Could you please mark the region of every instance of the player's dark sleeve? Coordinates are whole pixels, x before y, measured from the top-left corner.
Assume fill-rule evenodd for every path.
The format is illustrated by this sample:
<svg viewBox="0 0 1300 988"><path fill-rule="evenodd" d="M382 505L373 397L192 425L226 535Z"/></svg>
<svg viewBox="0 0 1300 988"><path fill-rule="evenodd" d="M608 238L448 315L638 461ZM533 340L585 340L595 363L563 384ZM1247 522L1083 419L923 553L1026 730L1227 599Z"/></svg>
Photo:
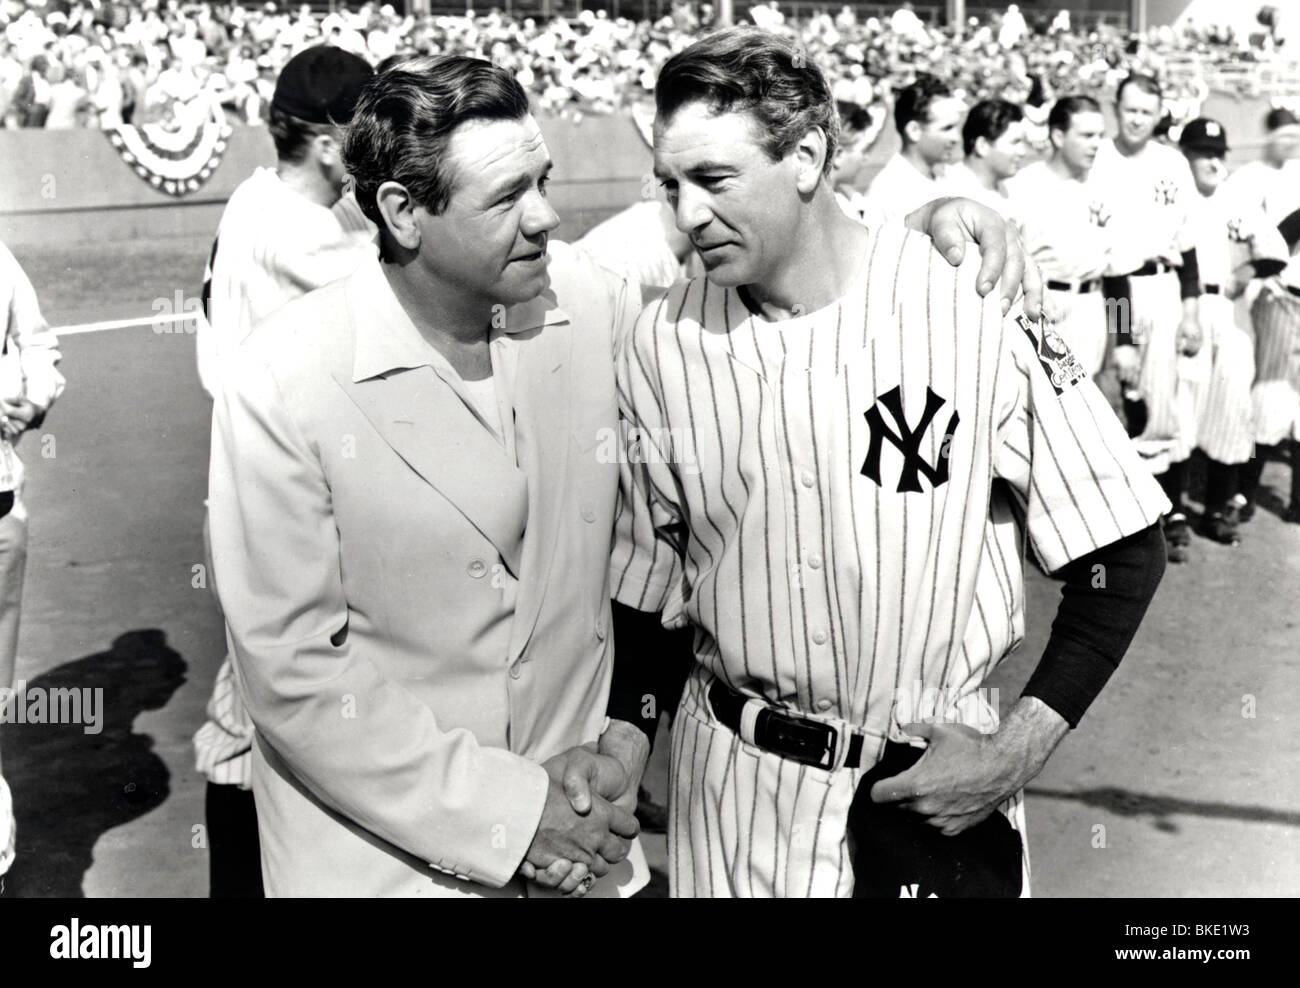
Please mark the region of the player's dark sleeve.
<svg viewBox="0 0 1300 988"><path fill-rule="evenodd" d="M1062 716L1074 729L1117 667L1132 641L1165 570L1166 550L1161 527L1157 524L1095 551L1063 567L1055 576L1064 579L1061 601L1046 648L1022 695L1037 697Z"/></svg>
<svg viewBox="0 0 1300 988"><path fill-rule="evenodd" d="M1287 245L1289 253L1295 254L1300 245L1300 209L1297 209L1282 220L1278 225L1278 229Z"/></svg>
<svg viewBox="0 0 1300 988"><path fill-rule="evenodd" d="M1128 275L1103 276L1102 283L1103 294L1107 304L1107 331L1114 336L1114 346L1133 345L1130 314L1132 310L1131 283Z"/></svg>
<svg viewBox="0 0 1300 988"><path fill-rule="evenodd" d="M646 613L612 600L615 658L607 712L609 718L627 721L644 731L652 747L661 713L674 711L683 691L693 657L693 631L689 628L668 631L662 626L660 613Z"/></svg>
<svg viewBox="0 0 1300 988"><path fill-rule="evenodd" d="M1180 285L1180 298L1185 299L1199 297L1202 293L1198 260L1195 247L1182 252L1182 263L1178 270Z"/></svg>

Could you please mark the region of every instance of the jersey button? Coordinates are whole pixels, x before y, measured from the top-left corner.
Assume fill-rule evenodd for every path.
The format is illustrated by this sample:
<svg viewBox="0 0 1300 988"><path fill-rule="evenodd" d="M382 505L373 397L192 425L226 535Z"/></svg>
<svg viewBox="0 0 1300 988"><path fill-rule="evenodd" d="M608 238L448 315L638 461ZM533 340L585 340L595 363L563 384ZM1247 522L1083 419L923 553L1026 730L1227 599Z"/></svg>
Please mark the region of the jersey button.
<svg viewBox="0 0 1300 988"><path fill-rule="evenodd" d="M469 576L475 579L481 579L487 572L487 566L484 560L480 558L474 558L469 563L467 567L467 572Z"/></svg>
<svg viewBox="0 0 1300 988"><path fill-rule="evenodd" d="M606 630L604 625L601 621L597 620L594 627L595 638L596 637L598 641L604 641L606 637Z"/></svg>
<svg viewBox="0 0 1300 988"><path fill-rule="evenodd" d="M581 517L588 523L594 523L596 520L596 513L593 507L588 505L581 508Z"/></svg>
<svg viewBox="0 0 1300 988"><path fill-rule="evenodd" d="M801 475L801 481L805 487L812 488L815 483L815 477L811 471L804 470Z"/></svg>
<svg viewBox="0 0 1300 988"><path fill-rule="evenodd" d="M817 702L816 707L819 712L828 712L834 705L832 700L824 699Z"/></svg>
<svg viewBox="0 0 1300 988"><path fill-rule="evenodd" d="M819 630L813 633L812 638L813 642L818 645L823 645L827 640L827 634L823 631Z"/></svg>
<svg viewBox="0 0 1300 988"><path fill-rule="evenodd" d="M522 663L520 660L516 660L510 667L509 674L511 678L517 680L521 677L522 671Z"/></svg>
<svg viewBox="0 0 1300 988"><path fill-rule="evenodd" d="M817 569L821 568L823 561L822 556L815 552L808 556L808 565L813 569Z"/></svg>

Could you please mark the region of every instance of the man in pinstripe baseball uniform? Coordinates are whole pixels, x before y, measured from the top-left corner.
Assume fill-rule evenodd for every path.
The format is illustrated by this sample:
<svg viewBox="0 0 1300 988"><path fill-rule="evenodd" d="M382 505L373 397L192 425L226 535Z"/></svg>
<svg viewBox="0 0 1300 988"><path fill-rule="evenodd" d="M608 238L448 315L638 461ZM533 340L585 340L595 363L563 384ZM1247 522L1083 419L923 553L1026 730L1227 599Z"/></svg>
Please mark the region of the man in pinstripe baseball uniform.
<svg viewBox="0 0 1300 988"><path fill-rule="evenodd" d="M869 231L841 212L826 176L838 130L826 80L782 38L734 29L709 36L667 62L656 85L655 172L709 272L648 307L617 350L617 378L627 443L611 573L614 599L669 627L693 627L696 655L674 725L670 789L669 879L678 896L825 896L976 893L956 870L928 878L902 867L903 855L873 849L894 824L948 836L953 849L986 825L1014 842L996 884L1003 893L1028 893L1021 790L1097 694L1126 649L1164 568L1164 547L1157 521L1168 505L1104 401L1058 335L974 292L974 268L936 263L927 241L891 223ZM1042 566L1065 579L1064 598L1045 653L1023 696L1002 724L980 686L1024 634L1023 554L1026 536ZM640 675L653 691L659 656L622 641L614 678ZM893 743L926 749L912 767L886 779L870 773Z"/></svg>
<svg viewBox="0 0 1300 988"><path fill-rule="evenodd" d="M1118 132L1114 140L1102 143L1090 179L1114 207L1113 274L1128 274L1131 288L1130 327L1138 346L1116 345L1112 356L1123 379L1135 381L1146 407L1146 422L1135 440L1173 506L1164 522L1170 561L1183 562L1189 558L1190 529L1183 503L1188 485L1187 463L1196 439L1193 381L1204 379L1205 367L1190 360L1200 351L1199 276L1189 222L1189 210L1196 193L1188 164L1181 154L1153 138L1162 107L1160 86L1152 77L1133 73L1122 81L1117 92Z"/></svg>
<svg viewBox="0 0 1300 988"><path fill-rule="evenodd" d="M1183 127L1178 142L1189 162L1199 195L1193 206L1192 222L1202 284L1201 323L1206 333L1205 354L1213 357L1207 383L1198 401L1198 446L1206 456L1205 510L1198 530L1206 537L1231 546L1239 542L1237 497L1240 467L1252 458L1254 437L1251 386L1255 372L1252 335L1234 319L1234 302L1253 278L1278 274L1286 265L1287 244L1248 188L1226 182L1227 135L1219 121L1197 117Z"/></svg>
<svg viewBox="0 0 1300 988"><path fill-rule="evenodd" d="M1242 521L1253 515L1263 464L1286 447L1290 446L1291 476L1290 504L1283 517L1293 523L1300 523L1300 430L1300 258L1291 255L1284 270L1274 278L1262 282L1249 305L1255 336L1256 379L1252 391L1256 448L1255 457L1241 470ZM1295 215L1300 208L1300 121L1288 108L1271 109L1265 120L1266 142L1262 160L1242 166L1231 181L1251 196L1277 225L1292 252L1300 238L1300 219Z"/></svg>

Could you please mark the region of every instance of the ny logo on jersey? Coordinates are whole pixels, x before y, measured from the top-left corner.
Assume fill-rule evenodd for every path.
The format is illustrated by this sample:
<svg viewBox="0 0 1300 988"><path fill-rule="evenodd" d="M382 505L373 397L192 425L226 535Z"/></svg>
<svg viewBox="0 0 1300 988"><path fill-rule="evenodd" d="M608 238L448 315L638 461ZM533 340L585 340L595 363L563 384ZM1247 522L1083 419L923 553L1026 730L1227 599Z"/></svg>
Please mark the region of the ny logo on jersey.
<svg viewBox="0 0 1300 988"><path fill-rule="evenodd" d="M897 387L878 397L877 402L864 414L870 430L870 445L860 472L881 487L880 461L884 440L888 439L903 455L904 461L897 488L898 493L923 491L918 476L923 473L934 489L949 480L949 449L959 421L959 413L954 409L942 440L937 463L931 464L921 456L920 446L935 416L946 401L928 387L925 409L915 430L910 428L902 406L901 387ZM887 425L880 409L882 405L890 414L898 431Z"/></svg>
<svg viewBox="0 0 1300 988"><path fill-rule="evenodd" d="M1160 179L1155 186L1155 202L1159 205L1173 205L1177 197L1177 187L1175 183L1168 179Z"/></svg>
<svg viewBox="0 0 1300 988"><path fill-rule="evenodd" d="M1249 243L1252 238L1246 227L1245 221L1239 218L1235 218L1227 222L1227 231L1229 239L1235 243L1242 244Z"/></svg>
<svg viewBox="0 0 1300 988"><path fill-rule="evenodd" d="M1108 223L1111 218L1111 214L1105 203L1095 199L1089 206L1089 215L1091 224L1100 228L1104 228Z"/></svg>

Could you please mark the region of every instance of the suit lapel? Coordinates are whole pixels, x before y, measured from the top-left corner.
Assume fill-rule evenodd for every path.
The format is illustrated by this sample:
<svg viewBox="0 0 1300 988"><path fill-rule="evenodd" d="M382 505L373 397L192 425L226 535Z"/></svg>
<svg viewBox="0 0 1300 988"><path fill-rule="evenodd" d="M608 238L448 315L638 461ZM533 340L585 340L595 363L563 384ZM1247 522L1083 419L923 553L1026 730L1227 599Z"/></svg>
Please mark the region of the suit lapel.
<svg viewBox="0 0 1300 988"><path fill-rule="evenodd" d="M376 260L348 279L347 294L354 332L352 365L336 367L333 376L388 445L421 477L445 496L497 549L512 573L519 574L522 563L524 527L529 509L526 474L508 460L502 448L427 361L420 337L388 286Z"/></svg>
<svg viewBox="0 0 1300 988"><path fill-rule="evenodd" d="M517 657L524 649L535 627L550 577L564 509L577 511L567 479L570 444L571 362L572 329L567 320L546 325L533 339L515 338L509 342L518 349L515 379L516 439L520 465L528 477L528 533L524 541L521 577L511 641L511 660Z"/></svg>
<svg viewBox="0 0 1300 988"><path fill-rule="evenodd" d="M418 474L441 493L495 546L513 574L520 573L524 524L529 506L524 473L509 463L500 446L466 408L454 391L427 365L360 382L339 381L382 438Z"/></svg>

